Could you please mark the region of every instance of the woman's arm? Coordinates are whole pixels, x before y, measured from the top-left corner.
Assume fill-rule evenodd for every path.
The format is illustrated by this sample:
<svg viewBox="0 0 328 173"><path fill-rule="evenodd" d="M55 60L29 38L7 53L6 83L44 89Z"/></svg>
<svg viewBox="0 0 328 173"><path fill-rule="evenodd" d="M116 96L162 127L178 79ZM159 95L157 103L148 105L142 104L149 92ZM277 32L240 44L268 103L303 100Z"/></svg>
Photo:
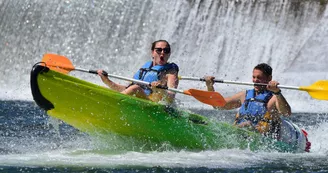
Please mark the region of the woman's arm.
<svg viewBox="0 0 328 173"><path fill-rule="evenodd" d="M179 83L178 75L178 71L175 71L175 70L171 72L166 75L167 79L167 86L170 88L177 88ZM176 93L171 91L167 91L167 100L170 104L171 103L174 101L175 97L175 95Z"/></svg>
<svg viewBox="0 0 328 173"><path fill-rule="evenodd" d="M109 79L107 76L103 75L103 70L98 70L98 72L97 70L98 74L101 78L104 83L110 88L116 91L121 92L126 89L126 86L118 84L117 84Z"/></svg>

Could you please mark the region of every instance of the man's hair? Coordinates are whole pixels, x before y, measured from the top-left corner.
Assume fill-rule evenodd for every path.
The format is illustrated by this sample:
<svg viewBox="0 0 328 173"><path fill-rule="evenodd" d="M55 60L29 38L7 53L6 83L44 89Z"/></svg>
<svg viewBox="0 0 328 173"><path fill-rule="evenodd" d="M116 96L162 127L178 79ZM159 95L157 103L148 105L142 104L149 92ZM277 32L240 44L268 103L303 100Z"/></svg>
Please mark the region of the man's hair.
<svg viewBox="0 0 328 173"><path fill-rule="evenodd" d="M154 50L157 43L160 42L165 42L166 43L168 48L170 48L170 43L169 45L168 41L164 40L158 40L154 42L153 42L151 46L151 50Z"/></svg>
<svg viewBox="0 0 328 173"><path fill-rule="evenodd" d="M269 76L273 75L272 74L272 70L271 66L265 63L261 63L259 64L253 68L261 71L266 75Z"/></svg>

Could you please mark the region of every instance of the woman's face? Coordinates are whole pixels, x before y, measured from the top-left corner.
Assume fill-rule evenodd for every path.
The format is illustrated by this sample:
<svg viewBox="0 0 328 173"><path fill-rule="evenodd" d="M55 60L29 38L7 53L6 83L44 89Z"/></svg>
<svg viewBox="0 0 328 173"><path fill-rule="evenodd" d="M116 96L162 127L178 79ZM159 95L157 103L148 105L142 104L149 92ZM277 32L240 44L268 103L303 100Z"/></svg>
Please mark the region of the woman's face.
<svg viewBox="0 0 328 173"><path fill-rule="evenodd" d="M165 65L167 62L170 56L171 51L166 42L157 42L155 46L154 50L152 50L152 54L153 60L154 65Z"/></svg>

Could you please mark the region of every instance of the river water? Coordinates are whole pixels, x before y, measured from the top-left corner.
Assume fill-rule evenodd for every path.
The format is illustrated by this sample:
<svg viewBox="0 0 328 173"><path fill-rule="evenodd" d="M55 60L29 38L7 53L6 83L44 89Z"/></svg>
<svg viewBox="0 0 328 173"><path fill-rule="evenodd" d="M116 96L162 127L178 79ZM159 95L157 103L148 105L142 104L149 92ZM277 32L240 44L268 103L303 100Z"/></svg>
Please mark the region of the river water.
<svg viewBox="0 0 328 173"><path fill-rule="evenodd" d="M99 1L93 0L70 1L55 0L51 1L33 0L12 1L8 0L0 0L0 86L0 172L240 172L328 172L328 155L327 101L313 99L307 92L287 90L282 91L292 107L294 113L291 119L299 126L307 130L312 146L311 153L295 154L291 153L253 152L247 150L231 149L198 152L184 151L177 151L169 147L157 151L147 152L137 152L123 151L111 152L100 150L88 136L67 125L50 118L36 106L31 95L29 80L29 74L33 64L40 61L44 53L57 53L70 58L75 66L90 69L102 68L111 73L129 77L146 61L150 59L150 43L159 39L166 39L171 43L172 51L170 61L177 63L181 69L178 75L200 77L207 75L213 75L220 79L243 81L250 82L252 67L261 62L269 63L273 68L273 78L284 85L299 86L310 86L316 81L328 79L328 48L328 15L326 1L278 0L263 0L259 1L245 0L183 0L179 1L141 0L130 1L126 0ZM192 110L206 116L215 117L220 121L232 122L234 111L226 112L212 110L209 106L202 104L187 96L177 95L177 99L181 108ZM222 95L227 96L250 87L236 85L216 84L216 88ZM203 82L180 81L179 89L206 89ZM73 72L71 74L88 81L103 85L98 77L88 74Z"/></svg>
<svg viewBox="0 0 328 173"><path fill-rule="evenodd" d="M87 135L82 133L68 125L49 118L45 113L36 106L34 102L11 100L13 101L1 101L0 121L1 129L0 138L1 142L0 151L0 172L255 172L328 172L327 142L328 140L326 125L328 120L327 115L323 114L307 113L300 113L294 114L292 120L302 128L306 129L309 134L309 139L312 143L312 148L310 153L302 153L298 154L292 153L265 152L260 151L254 152L248 150L232 149L211 150L192 152L193 151L177 150L168 146L161 147L157 150L144 152L140 151L108 150L95 142ZM233 113L229 112L224 113L211 110L197 109L193 109L193 111L210 117L219 117L218 120L223 121L231 121L233 118Z"/></svg>

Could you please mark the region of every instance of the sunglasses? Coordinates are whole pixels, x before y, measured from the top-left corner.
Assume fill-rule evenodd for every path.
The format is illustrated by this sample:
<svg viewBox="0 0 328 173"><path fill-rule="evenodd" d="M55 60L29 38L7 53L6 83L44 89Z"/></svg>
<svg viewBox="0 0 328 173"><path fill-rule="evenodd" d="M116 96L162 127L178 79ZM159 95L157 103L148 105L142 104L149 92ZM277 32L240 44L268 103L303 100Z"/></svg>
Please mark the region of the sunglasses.
<svg viewBox="0 0 328 173"><path fill-rule="evenodd" d="M169 54L170 52L170 48L154 48L156 52L157 53L159 54L163 51L165 54Z"/></svg>

